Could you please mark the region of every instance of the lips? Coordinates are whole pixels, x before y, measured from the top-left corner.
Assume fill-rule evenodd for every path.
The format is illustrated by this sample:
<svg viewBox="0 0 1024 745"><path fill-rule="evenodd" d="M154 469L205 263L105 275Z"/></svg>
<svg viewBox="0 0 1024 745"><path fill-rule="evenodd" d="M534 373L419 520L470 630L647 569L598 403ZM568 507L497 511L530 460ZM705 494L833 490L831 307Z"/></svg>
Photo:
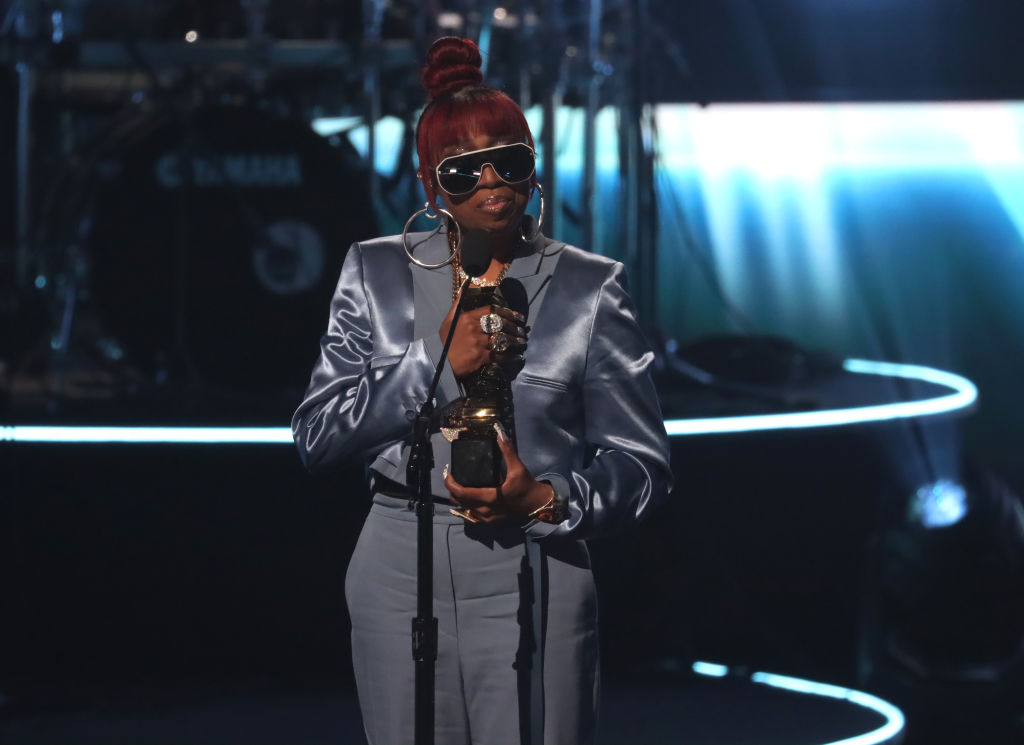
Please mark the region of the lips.
<svg viewBox="0 0 1024 745"><path fill-rule="evenodd" d="M509 207L512 203L512 199L504 196L492 195L483 200L479 205L480 210L493 214L499 214Z"/></svg>

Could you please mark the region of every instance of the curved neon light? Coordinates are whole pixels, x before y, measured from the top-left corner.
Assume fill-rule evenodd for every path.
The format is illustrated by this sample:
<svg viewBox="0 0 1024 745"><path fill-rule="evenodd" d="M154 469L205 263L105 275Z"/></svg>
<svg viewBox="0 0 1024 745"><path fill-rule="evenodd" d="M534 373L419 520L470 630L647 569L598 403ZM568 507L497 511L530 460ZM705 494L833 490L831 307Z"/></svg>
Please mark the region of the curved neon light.
<svg viewBox="0 0 1024 745"><path fill-rule="evenodd" d="M950 388L954 392L941 396L918 400L837 409L762 415L666 420L666 432L671 436L724 433L763 430L823 427L935 415L968 408L976 401L978 394L976 386L967 379L949 372L923 366L853 359L846 359L843 364L845 370L852 373L895 377L932 383Z"/></svg>
<svg viewBox="0 0 1024 745"><path fill-rule="evenodd" d="M754 672L748 677L752 682L809 695L814 695L846 700L852 703L876 712L885 718L886 722L881 727L863 734L830 742L822 745L879 745L886 742L893 742L905 727L905 718L901 710L892 704L870 694L844 687L793 677L764 672ZM722 677L730 672L727 666L704 662L694 662L692 668L695 673L709 676Z"/></svg>
<svg viewBox="0 0 1024 745"><path fill-rule="evenodd" d="M896 377L927 382L951 388L952 393L928 399L840 409L761 415L665 420L667 435L676 436L832 426L935 415L968 408L974 404L978 395L977 387L962 376L928 367L848 358L842 365L850 373ZM86 443L247 444L290 444L294 441L287 427L199 427L27 426L0 426L0 441Z"/></svg>

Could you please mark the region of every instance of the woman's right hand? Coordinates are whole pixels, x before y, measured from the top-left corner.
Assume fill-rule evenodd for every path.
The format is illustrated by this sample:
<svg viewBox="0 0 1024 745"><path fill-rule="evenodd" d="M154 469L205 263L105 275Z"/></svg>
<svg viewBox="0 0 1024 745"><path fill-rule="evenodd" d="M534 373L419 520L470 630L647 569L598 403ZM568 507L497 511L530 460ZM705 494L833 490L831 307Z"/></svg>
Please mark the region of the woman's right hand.
<svg viewBox="0 0 1024 745"><path fill-rule="evenodd" d="M525 348L526 330L522 325L522 316L507 308L487 305L460 313L448 355L448 361L456 377L461 378L474 372L490 362L501 361L511 354L521 354ZM491 312L501 316L503 324L502 330L514 344L509 351L503 354L495 353L492 348L492 337L483 330L480 319ZM439 332L442 343L446 340L457 305L457 300L452 306L441 325Z"/></svg>

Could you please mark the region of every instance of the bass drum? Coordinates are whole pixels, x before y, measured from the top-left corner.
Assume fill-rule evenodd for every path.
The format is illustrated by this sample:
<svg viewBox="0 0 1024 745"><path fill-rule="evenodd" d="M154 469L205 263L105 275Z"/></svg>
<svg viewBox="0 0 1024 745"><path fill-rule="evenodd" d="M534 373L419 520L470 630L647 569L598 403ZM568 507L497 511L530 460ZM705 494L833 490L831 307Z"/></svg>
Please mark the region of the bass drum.
<svg viewBox="0 0 1024 745"><path fill-rule="evenodd" d="M217 107L176 113L164 111L144 117L107 140L95 157L89 247L92 260L92 301L107 331L122 345L126 361L155 383L181 383L230 394L302 391L328 318L329 303L349 243L375 235L374 210L367 197L365 166L347 141L335 146L312 131L308 124L241 107Z"/></svg>

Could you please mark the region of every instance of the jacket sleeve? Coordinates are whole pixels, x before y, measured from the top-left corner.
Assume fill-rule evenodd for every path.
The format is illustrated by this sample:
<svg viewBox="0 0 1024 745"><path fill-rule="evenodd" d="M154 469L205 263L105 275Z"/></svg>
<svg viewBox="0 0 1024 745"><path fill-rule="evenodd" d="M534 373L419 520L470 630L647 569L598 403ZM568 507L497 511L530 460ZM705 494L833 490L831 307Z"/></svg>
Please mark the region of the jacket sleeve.
<svg viewBox="0 0 1024 745"><path fill-rule="evenodd" d="M653 354L637 322L633 305L625 289L623 266L617 262L606 276L593 314L587 351L582 394L585 438L592 456L582 469L564 473L537 474L536 479L550 481L557 492L569 500L570 518L557 526L535 521L526 526L527 532L535 536L558 535L587 538L616 531L643 517L667 497L672 485L669 448L660 406L650 372Z"/></svg>
<svg viewBox="0 0 1024 745"><path fill-rule="evenodd" d="M388 445L400 440L409 432L415 412L425 399L435 369L424 340L413 340L402 350L391 350L384 356L374 352L374 310L365 286L362 247L355 243L347 254L331 305L328 329L321 339L319 355L303 400L292 418L292 432L303 462L310 471L354 455L373 456Z"/></svg>

